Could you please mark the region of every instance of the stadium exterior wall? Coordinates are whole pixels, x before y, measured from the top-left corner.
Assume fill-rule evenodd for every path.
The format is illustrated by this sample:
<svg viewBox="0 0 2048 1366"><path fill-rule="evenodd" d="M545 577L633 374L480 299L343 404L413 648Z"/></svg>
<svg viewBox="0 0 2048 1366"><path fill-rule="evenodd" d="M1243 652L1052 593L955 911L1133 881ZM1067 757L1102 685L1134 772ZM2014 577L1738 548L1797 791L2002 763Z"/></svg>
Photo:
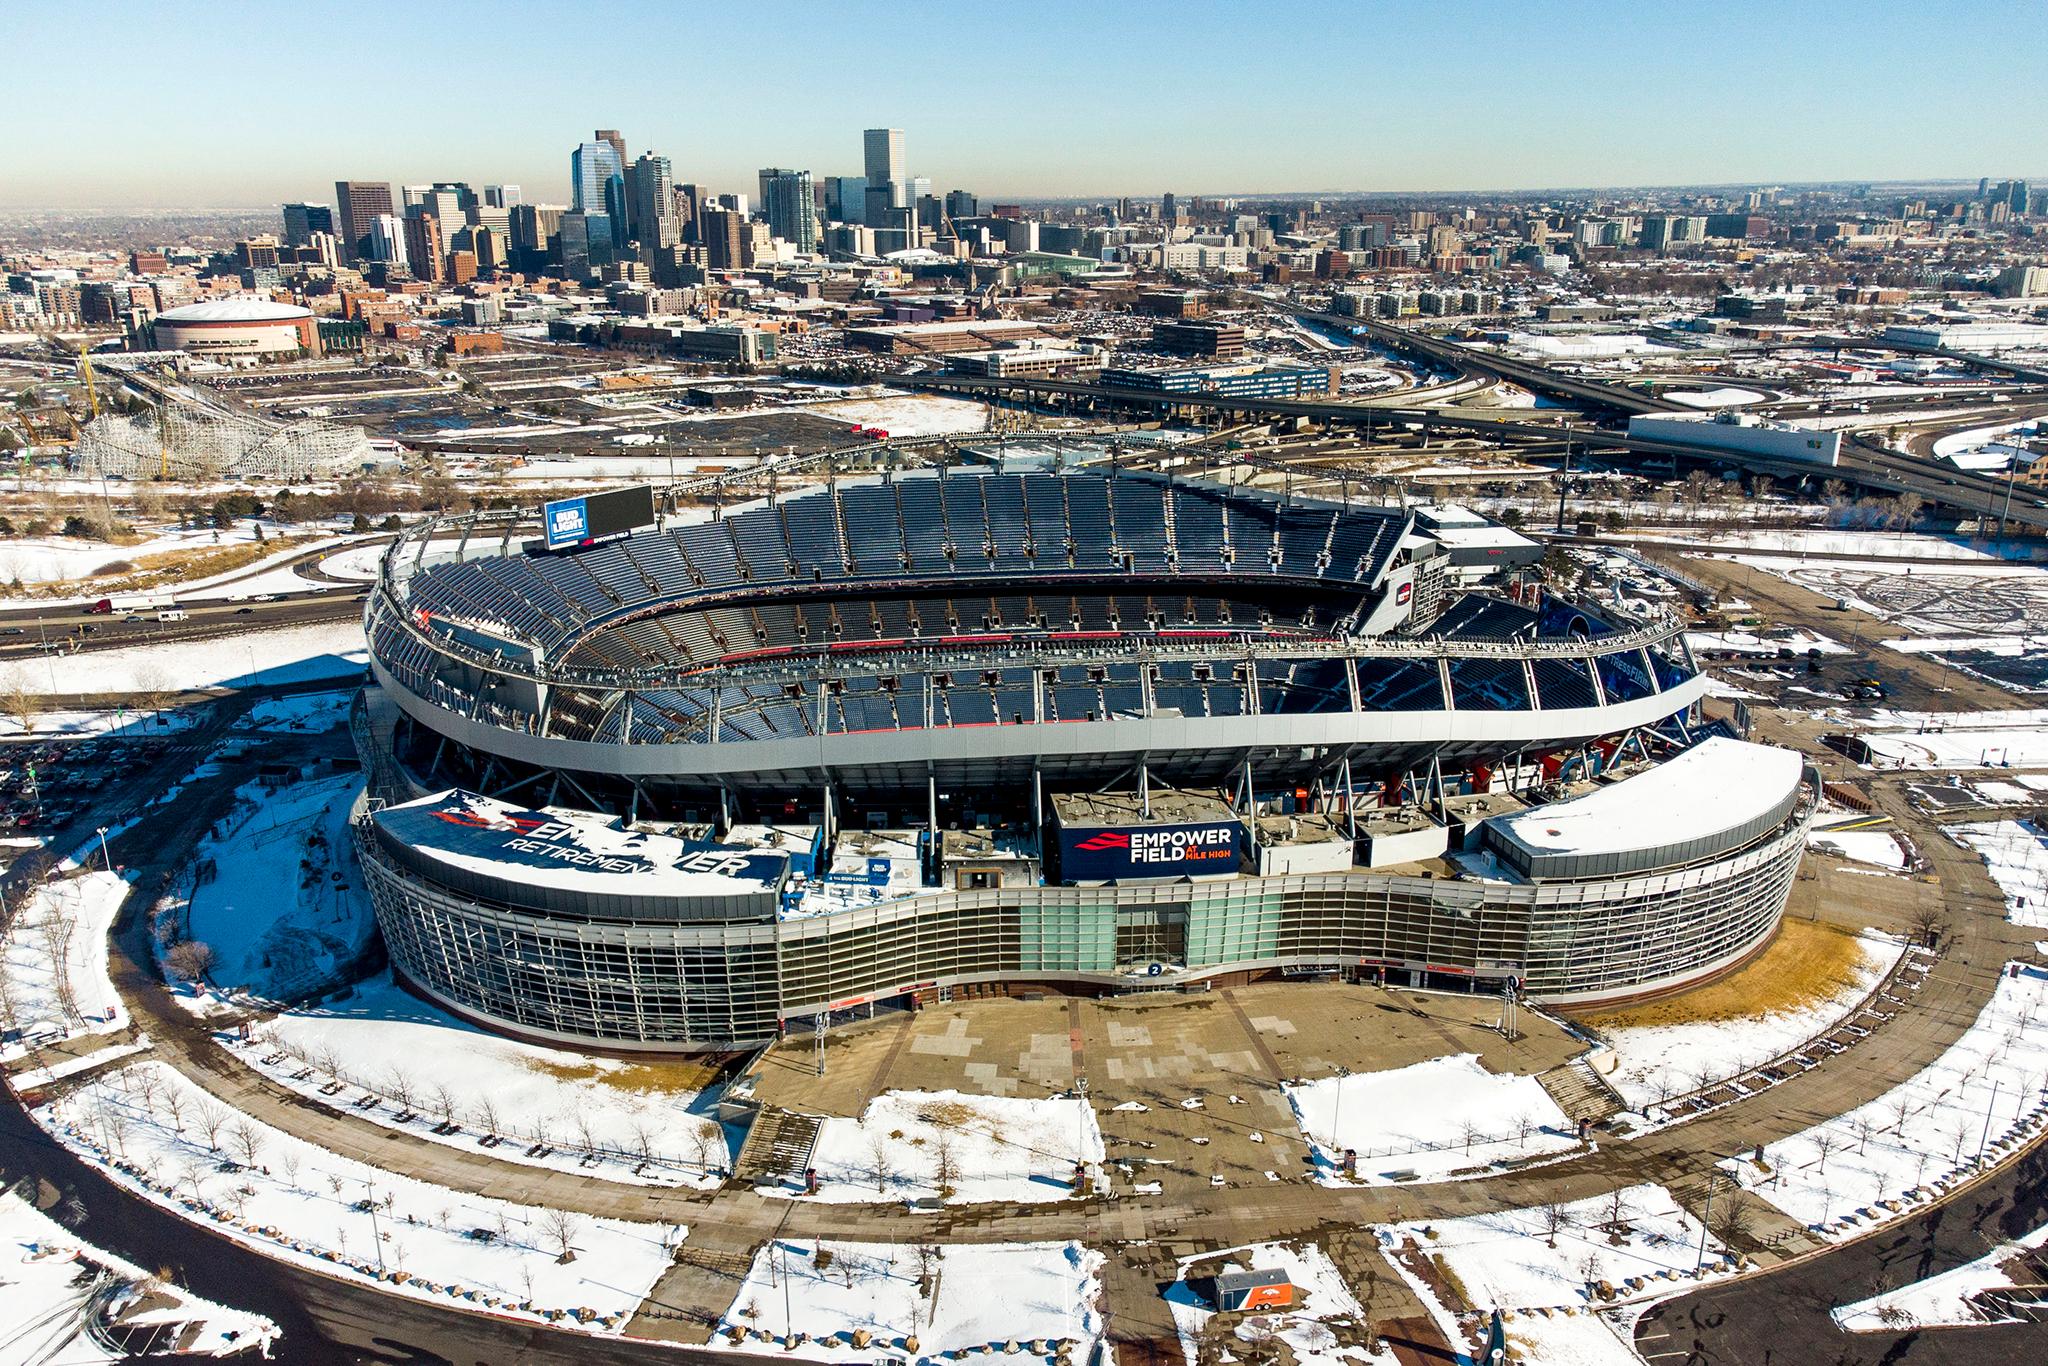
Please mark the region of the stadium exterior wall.
<svg viewBox="0 0 2048 1366"><path fill-rule="evenodd" d="M1362 872L1092 888L1026 887L930 893L886 904L800 919L655 924L580 920L469 898L396 864L362 819L356 839L392 963L423 994L486 1024L533 1037L613 1050L689 1051L752 1044L828 1010L1005 984L1050 983L1095 993L1131 987L1165 926L1180 950L1171 982L1250 973L1416 971L1493 981L1512 974L1545 1003L1574 1007L1661 994L1720 973L1750 957L1776 930L1792 886L1813 809L1810 790L1782 826L1724 857L1625 877L1534 883L1452 880Z"/></svg>

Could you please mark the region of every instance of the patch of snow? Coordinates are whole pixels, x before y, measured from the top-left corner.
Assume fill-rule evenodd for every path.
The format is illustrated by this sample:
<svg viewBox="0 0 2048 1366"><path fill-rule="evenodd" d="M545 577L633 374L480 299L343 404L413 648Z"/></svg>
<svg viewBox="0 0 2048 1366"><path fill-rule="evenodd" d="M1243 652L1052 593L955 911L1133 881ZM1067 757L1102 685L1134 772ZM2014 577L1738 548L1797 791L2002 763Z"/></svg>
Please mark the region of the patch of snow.
<svg viewBox="0 0 2048 1366"><path fill-rule="evenodd" d="M1370 1321L1341 1273L1321 1247L1314 1243L1274 1243L1257 1244L1181 1259L1177 1278L1165 1293L1187 1366L1197 1366L1207 1358L1200 1349L1204 1334L1217 1312L1188 1279L1191 1265L1225 1255L1232 1270L1281 1271L1296 1291L1293 1305L1242 1313L1232 1336L1248 1342L1275 1340L1287 1344L1296 1366L1395 1366L1396 1358L1360 1345L1340 1343L1331 1325L1362 1333Z"/></svg>
<svg viewBox="0 0 2048 1366"><path fill-rule="evenodd" d="M223 639L193 640L85 651L76 654L12 661L0 674L6 684L38 695L140 692L165 679L180 688L239 687L327 678L361 678L368 665L360 621L346 621L250 632Z"/></svg>
<svg viewBox="0 0 2048 1366"><path fill-rule="evenodd" d="M1642 1112L1675 1096L1702 1089L1790 1051L1830 1030L1860 1004L1898 961L1905 948L1897 939L1868 931L1858 938L1858 959L1852 979L1828 997L1797 1008L1737 1019L1616 1028L1601 1033L1610 1052L1595 1055L1594 1064L1630 1107Z"/></svg>
<svg viewBox="0 0 2048 1366"><path fill-rule="evenodd" d="M267 1359L281 1332L270 1319L208 1302L160 1280L120 1257L86 1243L11 1192L0 1195L0 1309L0 1359L10 1363L55 1363L59 1366L85 1366L130 1360L125 1354L103 1347L85 1332L100 1272L120 1282L103 1309L108 1319L124 1324L174 1326L173 1338L189 1338L186 1355L228 1357L254 1350ZM147 1309L137 1307L145 1296L168 1298L168 1303Z"/></svg>
<svg viewBox="0 0 2048 1366"><path fill-rule="evenodd" d="M39 1047L82 1035L120 1032L129 1025L128 1013L108 974L109 931L130 886L120 874L95 871L45 882L37 888L7 929L0 969L6 975L21 1036L0 1046L0 1062L27 1056L32 1041Z"/></svg>
<svg viewBox="0 0 2048 1366"><path fill-rule="evenodd" d="M1867 1104L1765 1147L1761 1166L1748 1157L1723 1162L1740 1181L1827 1239L1850 1237L1902 1214L1914 1204L1928 1201L1977 1168L1981 1143L1986 1160L1998 1161L2048 1120L2040 1079L2048 1070L2048 1022L2040 1018L2048 999L2048 970L2012 965L1968 1031L1924 1070Z"/></svg>
<svg viewBox="0 0 2048 1366"><path fill-rule="evenodd" d="M379 1280L388 1292L595 1332L617 1333L669 1264L684 1231L674 1226L572 1216L563 1231L575 1257L563 1263L545 1210L452 1190L395 1174L311 1144L226 1109L171 1066L144 1061L87 1082L34 1113L42 1126L130 1191L262 1253L324 1272ZM228 1116L209 1141L207 1130L214 1112Z"/></svg>
<svg viewBox="0 0 2048 1366"><path fill-rule="evenodd" d="M728 1337L743 1329L746 1339L728 1344L732 1350L780 1355L793 1350L801 1360L876 1366L904 1360L935 1361L981 1349L1004 1353L1004 1360L1050 1366L1086 1366L1103 1331L1100 1272L1104 1255L1075 1243L905 1245L776 1239L758 1252L720 1326ZM1011 1343L1027 1344L1021 1352L1006 1352ZM787 1345L801 1333L802 1345Z"/></svg>
<svg viewBox="0 0 2048 1366"><path fill-rule="evenodd" d="M871 1100L859 1119L829 1118L822 1121L811 1160L820 1184L816 1199L836 1203L872 1203L939 1196L941 1154L952 1168L949 1199L957 1203L997 1201L1038 1202L1068 1199L1076 1161L1093 1170L1104 1160L1104 1143L1094 1115L1084 1099L993 1097L956 1092L889 1091ZM795 1196L794 1185L773 1193Z"/></svg>
<svg viewBox="0 0 2048 1366"><path fill-rule="evenodd" d="M2005 896L2008 921L2029 928L2048 928L2048 832L2033 822L2008 820L1946 826L1946 834L1981 855L1990 875Z"/></svg>
<svg viewBox="0 0 2048 1366"><path fill-rule="evenodd" d="M1809 849L1881 868L1904 872L1909 866L1907 853L1893 833L1880 829L1856 829L1814 826L1809 829L1806 842ZM1857 816L1845 824L1851 824L1867 818Z"/></svg>
<svg viewBox="0 0 2048 1366"><path fill-rule="evenodd" d="M1359 1181L1371 1184L1445 1177L1464 1170L1577 1148L1570 1121L1533 1076L1486 1072L1474 1054L1460 1054L1390 1070L1360 1073L1287 1084L1283 1088L1303 1133L1315 1148L1319 1177L1325 1184L1343 1184L1342 1155L1347 1147L1357 1153Z"/></svg>
<svg viewBox="0 0 2048 1366"><path fill-rule="evenodd" d="M1988 1313L1973 1302L1973 1297L1988 1291L2012 1288L2017 1284L2007 1270L2008 1264L2026 1253L2048 1245L2048 1227L2043 1227L1998 1247L1978 1259L1939 1274L1860 1301L1832 1309L1831 1316L1845 1332L1898 1332L1931 1327L2020 1322L2009 1315Z"/></svg>
<svg viewBox="0 0 2048 1366"><path fill-rule="evenodd" d="M541 1166L626 1184L710 1186L730 1167L730 1147L722 1126L702 1111L707 1097L680 1073L643 1078L642 1068L669 1068L668 1062L633 1063L529 1044L483 1031L438 1010L403 990L387 975L319 1006L284 1012L262 1026L248 1044L222 1036L249 1065L316 1102L410 1135L522 1165ZM459 1130L435 1135L444 1110ZM488 1129L503 1141L482 1147Z"/></svg>

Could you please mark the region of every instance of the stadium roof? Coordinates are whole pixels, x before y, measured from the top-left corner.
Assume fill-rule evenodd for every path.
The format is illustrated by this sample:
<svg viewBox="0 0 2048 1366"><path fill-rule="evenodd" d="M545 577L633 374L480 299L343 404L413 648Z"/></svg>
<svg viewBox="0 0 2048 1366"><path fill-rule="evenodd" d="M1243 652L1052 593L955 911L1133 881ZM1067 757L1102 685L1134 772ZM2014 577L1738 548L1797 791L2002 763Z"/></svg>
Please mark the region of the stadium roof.
<svg viewBox="0 0 2048 1366"><path fill-rule="evenodd" d="M174 323L234 323L298 321L312 316L311 311L305 308L252 297L235 297L202 302L170 309L159 315L157 321Z"/></svg>

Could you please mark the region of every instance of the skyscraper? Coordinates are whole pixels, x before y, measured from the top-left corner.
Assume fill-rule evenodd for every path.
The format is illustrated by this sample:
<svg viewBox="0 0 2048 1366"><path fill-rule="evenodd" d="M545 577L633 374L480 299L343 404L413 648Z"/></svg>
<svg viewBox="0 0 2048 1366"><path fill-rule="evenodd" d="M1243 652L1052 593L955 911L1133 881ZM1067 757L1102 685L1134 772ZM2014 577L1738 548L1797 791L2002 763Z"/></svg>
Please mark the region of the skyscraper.
<svg viewBox="0 0 2048 1366"><path fill-rule="evenodd" d="M813 182L810 171L765 167L758 173L761 203L773 235L793 243L800 252L811 253L817 250L818 228Z"/></svg>
<svg viewBox="0 0 2048 1366"><path fill-rule="evenodd" d="M863 224L865 220L867 183L864 177L834 176L826 178L825 185L826 194L825 211L827 219L837 222L851 224Z"/></svg>
<svg viewBox="0 0 2048 1366"><path fill-rule="evenodd" d="M285 244L293 247L310 245L314 231L333 235L335 218L333 209L324 204L302 203L286 203L282 208Z"/></svg>
<svg viewBox="0 0 2048 1366"><path fill-rule="evenodd" d="M748 264L744 230L745 216L733 210L721 209L706 209L699 216L699 232L706 251L706 267L713 270L739 270Z"/></svg>
<svg viewBox="0 0 2048 1366"><path fill-rule="evenodd" d="M370 250L372 232L379 217L392 215L394 210L390 183L336 181L336 223L348 261L374 259Z"/></svg>
<svg viewBox="0 0 2048 1366"><path fill-rule="evenodd" d="M391 213L382 213L373 219L362 259L403 267L408 265L407 245L404 221Z"/></svg>
<svg viewBox="0 0 2048 1366"><path fill-rule="evenodd" d="M863 135L867 209L864 220L871 226L883 226L893 223L888 211L907 207L910 202L903 133L900 129L866 129Z"/></svg>
<svg viewBox="0 0 2048 1366"><path fill-rule="evenodd" d="M628 236L645 247L662 249L681 243L680 225L676 215L674 187L670 160L648 152L633 163L629 180Z"/></svg>
<svg viewBox="0 0 2048 1366"><path fill-rule="evenodd" d="M414 276L421 280L437 282L443 278L443 267L447 240L458 220L448 221L429 211L425 205L419 205L407 210L404 222L405 259Z"/></svg>
<svg viewBox="0 0 2048 1366"><path fill-rule="evenodd" d="M599 140L580 144L572 154L572 208L584 216L590 240L615 247L626 241L624 164L618 151L610 140Z"/></svg>
<svg viewBox="0 0 2048 1366"><path fill-rule="evenodd" d="M597 129L593 135L594 140L608 143L616 152L621 168L629 164L625 140L621 132L615 129Z"/></svg>
<svg viewBox="0 0 2048 1366"><path fill-rule="evenodd" d="M518 185L486 185L484 189L484 202L488 207L509 209L523 202L522 188Z"/></svg>

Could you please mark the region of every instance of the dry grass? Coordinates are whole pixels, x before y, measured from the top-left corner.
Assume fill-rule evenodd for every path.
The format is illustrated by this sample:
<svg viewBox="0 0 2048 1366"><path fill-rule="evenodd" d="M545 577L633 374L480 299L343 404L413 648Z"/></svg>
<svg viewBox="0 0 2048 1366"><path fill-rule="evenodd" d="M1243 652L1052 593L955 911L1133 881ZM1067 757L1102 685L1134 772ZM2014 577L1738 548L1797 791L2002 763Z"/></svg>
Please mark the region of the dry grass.
<svg viewBox="0 0 2048 1366"><path fill-rule="evenodd" d="M563 1081L587 1081L621 1091L642 1094L704 1090L716 1079L719 1069L715 1064L681 1059L614 1064L598 1061L579 1063L558 1063L529 1058L523 1062L530 1069Z"/></svg>
<svg viewBox="0 0 2048 1366"><path fill-rule="evenodd" d="M1854 933L1822 922L1787 919L1763 954L1738 971L1702 987L1656 1003L1582 1016L1586 1023L1599 1030L1743 1019L1796 1008L1830 998L1855 979L1863 955Z"/></svg>
<svg viewBox="0 0 2048 1366"><path fill-rule="evenodd" d="M261 542L240 542L223 545L176 549L134 558L113 560L85 578L24 585L24 592L39 597L69 597L85 590L105 594L142 591L232 572L308 541L311 537L277 537Z"/></svg>

